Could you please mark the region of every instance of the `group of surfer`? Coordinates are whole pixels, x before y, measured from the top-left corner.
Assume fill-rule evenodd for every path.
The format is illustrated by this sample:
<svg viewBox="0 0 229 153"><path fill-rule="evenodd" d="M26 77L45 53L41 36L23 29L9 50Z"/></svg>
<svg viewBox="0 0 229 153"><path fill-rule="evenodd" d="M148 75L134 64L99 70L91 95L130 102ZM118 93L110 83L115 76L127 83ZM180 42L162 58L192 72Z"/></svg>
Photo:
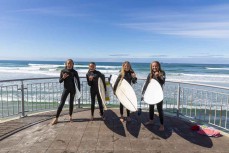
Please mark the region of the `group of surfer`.
<svg viewBox="0 0 229 153"><path fill-rule="evenodd" d="M60 103L58 107L55 119L51 122L52 126L58 122L58 118L61 112L67 97L69 93L70 95L69 108L69 119L72 123L73 102L76 91L75 82L80 92L80 83L79 76L76 70L74 70L74 63L72 59L68 59L65 64L65 69L61 70L59 82L61 83L64 82L64 89L62 94ZM91 120L95 119L94 118L95 100L96 95L98 102L100 111L100 115L103 120L105 120L104 114L104 110L101 97L99 93L98 84L98 78L101 78L103 80L105 91L106 89L105 80L105 76L100 72L96 70L96 65L94 62L90 62L92 63L89 63L89 69L86 75L88 85L92 88L90 88L91 100ZM150 64L150 72L148 76L145 84L142 91L142 95L144 95L146 89L152 78L156 80L160 83L162 87L165 82L165 73L162 69L160 63L157 61L155 61ZM115 95L116 91L118 85L121 80L125 79L129 84L133 83L134 85L137 81L137 78L135 73L131 66L131 64L127 61L125 61L122 65L122 67L119 75L115 83L113 90ZM162 101L156 104L159 115L160 123L159 131L164 131L163 116L163 101ZM144 124L148 125L153 124L154 116L154 105L149 105L149 121ZM120 122L124 122L123 110L124 106L120 103L120 115L121 113ZM130 110L126 109L127 113L127 117L126 119L127 121L131 121L130 114Z"/></svg>

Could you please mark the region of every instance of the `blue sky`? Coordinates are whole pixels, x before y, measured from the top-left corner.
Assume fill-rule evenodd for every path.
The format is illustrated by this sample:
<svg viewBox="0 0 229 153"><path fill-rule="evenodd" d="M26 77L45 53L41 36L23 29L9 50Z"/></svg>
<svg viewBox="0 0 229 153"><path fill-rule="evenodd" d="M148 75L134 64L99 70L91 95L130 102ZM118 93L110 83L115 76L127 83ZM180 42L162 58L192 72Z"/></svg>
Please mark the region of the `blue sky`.
<svg viewBox="0 0 229 153"><path fill-rule="evenodd" d="M0 59L11 59L52 60L63 60L70 58L87 61L92 59L95 61L120 61L127 60L139 62L147 62L153 60L158 60L164 62L178 62L209 63L229 63L229 1L225 0L209 1L211 0L0 0Z"/></svg>

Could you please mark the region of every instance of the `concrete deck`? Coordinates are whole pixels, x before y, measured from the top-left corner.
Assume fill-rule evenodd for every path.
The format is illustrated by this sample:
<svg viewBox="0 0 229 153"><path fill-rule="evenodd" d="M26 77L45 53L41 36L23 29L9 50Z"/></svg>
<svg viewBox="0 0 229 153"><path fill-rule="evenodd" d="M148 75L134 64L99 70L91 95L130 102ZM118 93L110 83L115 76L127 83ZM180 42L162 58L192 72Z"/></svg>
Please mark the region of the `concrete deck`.
<svg viewBox="0 0 229 153"><path fill-rule="evenodd" d="M125 122L121 123L119 119L119 110L115 109L105 111L106 120L104 122L99 116L98 110L95 110L95 120L90 122L90 110L77 110L73 115L74 122L70 123L66 111L63 111L67 115L62 115L59 119L59 123L53 126L49 124L55 112L50 113L50 112L1 123L0 124L1 133L0 134L0 153L90 153L160 153L175 153L179 152L186 153L229 153L229 137L224 135L223 137L215 138L200 135L190 129L193 123L186 122L175 117L165 116L165 132L158 132L159 124L158 117L155 117L155 124L153 125L145 126L144 124L148 119L148 113L143 111L140 117L135 113L130 114L133 120L130 122Z"/></svg>

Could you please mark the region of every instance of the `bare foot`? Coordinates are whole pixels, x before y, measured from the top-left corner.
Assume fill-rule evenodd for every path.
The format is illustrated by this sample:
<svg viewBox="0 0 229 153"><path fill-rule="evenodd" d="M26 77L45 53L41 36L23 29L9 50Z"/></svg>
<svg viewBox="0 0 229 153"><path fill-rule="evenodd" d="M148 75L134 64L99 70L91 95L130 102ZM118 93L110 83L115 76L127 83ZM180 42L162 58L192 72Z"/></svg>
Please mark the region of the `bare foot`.
<svg viewBox="0 0 229 153"><path fill-rule="evenodd" d="M72 117L70 115L69 120L71 124L73 121Z"/></svg>
<svg viewBox="0 0 229 153"><path fill-rule="evenodd" d="M144 124L146 125L151 125L155 122L153 120L149 120L149 121Z"/></svg>
<svg viewBox="0 0 229 153"><path fill-rule="evenodd" d="M120 121L123 122L124 122L124 118L125 117L121 116Z"/></svg>
<svg viewBox="0 0 229 153"><path fill-rule="evenodd" d="M94 117L92 115L90 120L93 121Z"/></svg>
<svg viewBox="0 0 229 153"><path fill-rule="evenodd" d="M57 124L58 123L58 119L56 117L51 123L51 125Z"/></svg>
<svg viewBox="0 0 229 153"><path fill-rule="evenodd" d="M160 125L159 131L164 131L164 125Z"/></svg>

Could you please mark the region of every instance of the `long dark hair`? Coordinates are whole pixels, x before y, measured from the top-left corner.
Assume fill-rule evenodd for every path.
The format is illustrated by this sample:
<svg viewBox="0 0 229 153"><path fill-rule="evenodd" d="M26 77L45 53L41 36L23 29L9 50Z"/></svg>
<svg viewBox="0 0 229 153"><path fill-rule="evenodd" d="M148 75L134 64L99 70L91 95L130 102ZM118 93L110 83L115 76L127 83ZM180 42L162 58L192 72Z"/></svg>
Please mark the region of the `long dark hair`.
<svg viewBox="0 0 229 153"><path fill-rule="evenodd" d="M91 64L96 66L96 63L95 62L91 62L87 65L90 65ZM90 69L87 71L90 72Z"/></svg>
<svg viewBox="0 0 229 153"><path fill-rule="evenodd" d="M159 72L164 74L164 72L161 67L161 65L159 61L153 61L150 65L150 75L151 73L150 77L152 77L149 79L152 79L154 73L152 69L152 64L155 63L157 64L159 68Z"/></svg>
<svg viewBox="0 0 229 153"><path fill-rule="evenodd" d="M73 66L72 65L72 70L74 66L74 63L72 59L68 59L65 63L65 69L67 69L67 62L71 62Z"/></svg>

